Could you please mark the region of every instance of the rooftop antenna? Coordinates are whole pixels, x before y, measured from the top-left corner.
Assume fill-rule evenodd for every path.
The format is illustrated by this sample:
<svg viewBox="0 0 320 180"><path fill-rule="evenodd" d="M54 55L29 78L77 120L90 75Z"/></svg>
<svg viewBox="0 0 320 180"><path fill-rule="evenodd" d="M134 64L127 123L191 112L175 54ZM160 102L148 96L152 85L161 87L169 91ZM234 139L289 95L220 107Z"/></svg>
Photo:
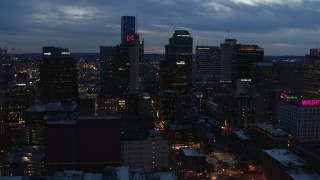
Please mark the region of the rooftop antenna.
<svg viewBox="0 0 320 180"><path fill-rule="evenodd" d="M230 35L230 30L227 30L226 35L227 36L226 39L230 39L231 38Z"/></svg>

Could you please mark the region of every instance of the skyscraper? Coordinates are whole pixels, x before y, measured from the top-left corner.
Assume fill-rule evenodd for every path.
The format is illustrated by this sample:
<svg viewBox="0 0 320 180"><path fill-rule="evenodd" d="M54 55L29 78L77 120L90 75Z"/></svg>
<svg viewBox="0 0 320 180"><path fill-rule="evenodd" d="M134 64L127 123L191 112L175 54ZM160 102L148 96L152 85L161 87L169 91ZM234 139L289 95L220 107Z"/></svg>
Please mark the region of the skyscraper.
<svg viewBox="0 0 320 180"><path fill-rule="evenodd" d="M115 84L116 83L117 83L115 78L117 75L117 66L114 64L118 61L115 60L116 56L116 51L117 47L115 46L100 46L100 68L101 88L101 93L99 93L103 96L114 94L116 91L114 87L116 87Z"/></svg>
<svg viewBox="0 0 320 180"><path fill-rule="evenodd" d="M115 46L100 46L101 66L101 96L108 96L113 95L118 96L124 93L132 93L140 90L142 72L141 71L141 67L144 50L144 42L139 40L139 35L135 33L135 16L123 16L121 20L121 28L122 44Z"/></svg>
<svg viewBox="0 0 320 180"><path fill-rule="evenodd" d="M169 39L169 44L165 46L165 53L166 59L160 62L161 75L160 76L161 80L160 85L162 90L171 90L178 91L183 96L191 90L191 86L192 80L191 76L192 74L192 65L191 67L192 59L192 55L193 39L190 34L187 30L176 30L173 35L173 37Z"/></svg>
<svg viewBox="0 0 320 180"><path fill-rule="evenodd" d="M310 54L305 55L305 64L304 83L304 97L308 98L319 99L320 99L320 49L311 49L310 52Z"/></svg>
<svg viewBox="0 0 320 180"><path fill-rule="evenodd" d="M34 98L33 95L33 90L32 86L29 85L31 84L16 82L12 82L4 86L4 87L3 91L4 95L3 101L4 99L4 104L3 108L5 116L4 119L5 131L11 131L20 130L24 128L25 124L25 117L24 113L26 109L28 109Z"/></svg>
<svg viewBox="0 0 320 180"><path fill-rule="evenodd" d="M264 58L264 49L256 45L248 45L238 44L240 45L236 45L234 52L232 56L231 73L231 79L234 84L240 79L251 79L250 70L250 69L253 64L258 62L262 62Z"/></svg>
<svg viewBox="0 0 320 180"><path fill-rule="evenodd" d="M195 75L196 77L195 79L196 87L199 88L204 86L207 87L211 85L215 82L219 82L220 80L220 49L219 47L209 46L196 46L196 71Z"/></svg>
<svg viewBox="0 0 320 180"><path fill-rule="evenodd" d="M135 20L135 16L122 16L121 21L121 42L122 44L128 42L132 41L134 38L135 33L136 35L136 29L135 24L136 26Z"/></svg>
<svg viewBox="0 0 320 180"><path fill-rule="evenodd" d="M42 102L47 103L51 100L58 100L64 102L77 101L78 95L77 76L76 61L71 57L69 49L65 48L53 47L43 47L43 57L40 63L40 98Z"/></svg>
<svg viewBox="0 0 320 180"><path fill-rule="evenodd" d="M104 96L115 95L119 95L123 93L134 92L138 91L140 89L139 85L140 63L141 51L140 46L139 35L136 34L134 35L135 39L129 42L115 46L100 46L101 66L101 94Z"/></svg>
<svg viewBox="0 0 320 180"><path fill-rule="evenodd" d="M220 69L221 67L220 76L220 80L224 82L231 82L231 68L232 56L234 52L235 45L237 44L237 40L235 39L225 39L225 43L220 44L221 56L221 64Z"/></svg>

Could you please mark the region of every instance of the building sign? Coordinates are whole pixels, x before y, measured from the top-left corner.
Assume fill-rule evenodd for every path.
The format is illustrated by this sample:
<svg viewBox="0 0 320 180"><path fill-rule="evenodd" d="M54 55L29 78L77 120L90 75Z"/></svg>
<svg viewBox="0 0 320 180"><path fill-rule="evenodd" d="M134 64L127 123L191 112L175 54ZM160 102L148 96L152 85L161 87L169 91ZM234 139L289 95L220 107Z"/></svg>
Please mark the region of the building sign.
<svg viewBox="0 0 320 180"><path fill-rule="evenodd" d="M70 52L61 52L61 55L70 55Z"/></svg>
<svg viewBox="0 0 320 180"><path fill-rule="evenodd" d="M240 81L245 82L251 82L251 79L240 79Z"/></svg>
<svg viewBox="0 0 320 180"><path fill-rule="evenodd" d="M126 35L126 40L127 42L134 41L134 35Z"/></svg>
<svg viewBox="0 0 320 180"><path fill-rule="evenodd" d="M288 95L287 93L283 92L280 93L280 98L287 100L296 99L297 99L299 98L295 95Z"/></svg>
<svg viewBox="0 0 320 180"><path fill-rule="evenodd" d="M51 53L50 52L46 52L46 53L43 54L45 55L51 55Z"/></svg>
<svg viewBox="0 0 320 180"><path fill-rule="evenodd" d="M178 61L180 62L176 62L176 65L185 65L185 61Z"/></svg>
<svg viewBox="0 0 320 180"><path fill-rule="evenodd" d="M20 83L16 83L16 86L26 86L28 84Z"/></svg>
<svg viewBox="0 0 320 180"><path fill-rule="evenodd" d="M302 100L301 103L302 106L318 106L320 103L320 99L316 99L318 100Z"/></svg>

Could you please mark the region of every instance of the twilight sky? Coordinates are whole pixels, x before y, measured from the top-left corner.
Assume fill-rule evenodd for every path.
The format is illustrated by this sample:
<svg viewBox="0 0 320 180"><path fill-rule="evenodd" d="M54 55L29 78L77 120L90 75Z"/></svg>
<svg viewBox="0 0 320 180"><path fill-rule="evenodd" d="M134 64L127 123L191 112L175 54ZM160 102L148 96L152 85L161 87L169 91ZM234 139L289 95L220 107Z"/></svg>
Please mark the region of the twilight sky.
<svg viewBox="0 0 320 180"><path fill-rule="evenodd" d="M309 49L319 47L320 39L320 0L2 0L0 6L0 46L15 47L15 53L40 53L43 46L55 46L69 48L71 52L99 52L99 45L115 45L120 43L120 30L121 16L128 15L138 15L138 32L145 41L145 53L163 53L165 45L176 29L185 29L190 32L194 40L194 45L210 45L217 46L227 38L236 38L241 44L256 44L264 48L266 55L303 55L309 52Z"/></svg>

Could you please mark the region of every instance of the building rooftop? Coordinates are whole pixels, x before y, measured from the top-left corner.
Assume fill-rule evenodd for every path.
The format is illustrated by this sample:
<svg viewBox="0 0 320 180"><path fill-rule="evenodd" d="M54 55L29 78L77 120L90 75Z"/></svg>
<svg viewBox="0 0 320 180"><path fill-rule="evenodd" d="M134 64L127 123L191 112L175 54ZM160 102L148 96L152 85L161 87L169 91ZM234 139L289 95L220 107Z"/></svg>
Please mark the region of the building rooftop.
<svg viewBox="0 0 320 180"><path fill-rule="evenodd" d="M246 141L244 140L250 140L251 138L247 133L241 130L237 130L232 132L234 133L234 134L242 140Z"/></svg>
<svg viewBox="0 0 320 180"><path fill-rule="evenodd" d="M175 180L175 178L172 172L155 172L157 173L152 173L155 175L159 177L160 179L161 180Z"/></svg>
<svg viewBox="0 0 320 180"><path fill-rule="evenodd" d="M56 172L54 175L53 179L56 180L103 180L103 176L102 174L94 173L83 173L83 171L70 170L66 170L62 172Z"/></svg>
<svg viewBox="0 0 320 180"><path fill-rule="evenodd" d="M119 120L121 119L121 115L108 115L106 116L81 116L80 115L79 120L112 120L119 119Z"/></svg>
<svg viewBox="0 0 320 180"><path fill-rule="evenodd" d="M117 167L116 170L117 176L119 180L125 180L129 179L130 175L130 170L129 172L130 167L128 166L120 166L122 167Z"/></svg>
<svg viewBox="0 0 320 180"><path fill-rule="evenodd" d="M301 167L309 165L305 160L299 157L287 149L274 149L270 150L265 150L263 151L274 159L281 163L283 166L290 167Z"/></svg>
<svg viewBox="0 0 320 180"><path fill-rule="evenodd" d="M199 156L200 157L205 156L205 155L197 151L189 149L190 148L184 148L180 149L182 150L185 156Z"/></svg>
<svg viewBox="0 0 320 180"><path fill-rule="evenodd" d="M145 174L146 174L145 170L143 166L121 166L116 168L117 178L119 180L127 180L132 178L135 179L145 179Z"/></svg>
<svg viewBox="0 0 320 180"><path fill-rule="evenodd" d="M77 106L77 104L75 103L62 104L59 102L51 102L47 104L43 104L40 102L36 102L25 112L37 112L58 111L56 112L60 111L67 112L65 111L71 112L75 110Z"/></svg>
<svg viewBox="0 0 320 180"><path fill-rule="evenodd" d="M179 36L180 35L185 35L190 36L190 33L186 30L175 30L175 35Z"/></svg>
<svg viewBox="0 0 320 180"><path fill-rule="evenodd" d="M316 172L309 170L308 170L301 168L293 168L288 171L287 172L290 177L294 180L311 180L320 179L319 173L318 175Z"/></svg>
<svg viewBox="0 0 320 180"><path fill-rule="evenodd" d="M273 135L274 136L285 136L289 134L281 129L277 129L272 126L272 125L265 123L255 123L257 124L253 124L257 127L261 129L269 134Z"/></svg>
<svg viewBox="0 0 320 180"><path fill-rule="evenodd" d="M59 123L63 121L75 123L75 121L78 119L74 116L69 115L66 113L57 113L59 114L50 115L52 114L47 114L43 116L43 119L46 121L51 123L52 122L59 122Z"/></svg>

